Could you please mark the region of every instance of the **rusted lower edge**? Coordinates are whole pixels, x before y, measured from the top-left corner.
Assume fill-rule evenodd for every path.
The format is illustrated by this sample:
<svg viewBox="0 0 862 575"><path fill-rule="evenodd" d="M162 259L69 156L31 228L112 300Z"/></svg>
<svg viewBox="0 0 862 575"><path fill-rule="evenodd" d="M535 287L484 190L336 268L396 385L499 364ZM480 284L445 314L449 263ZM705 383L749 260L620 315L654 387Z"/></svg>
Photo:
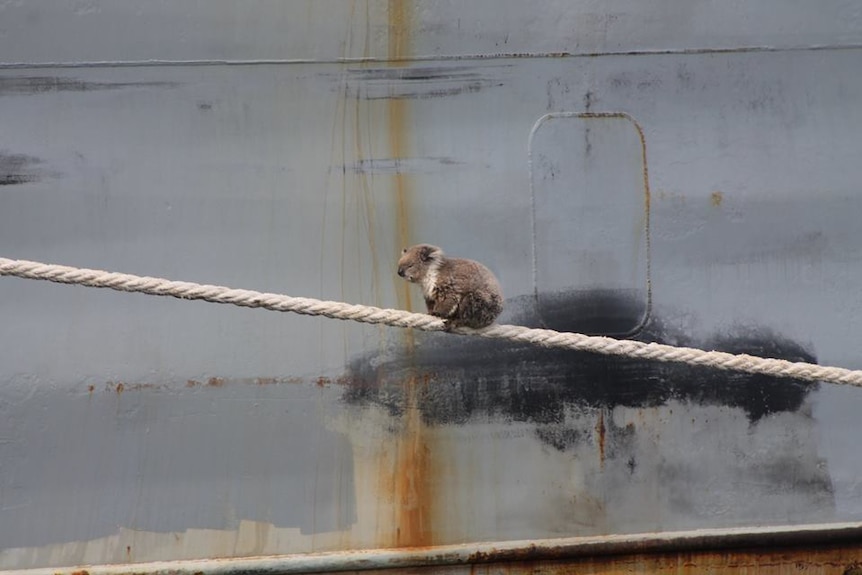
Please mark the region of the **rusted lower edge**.
<svg viewBox="0 0 862 575"><path fill-rule="evenodd" d="M61 568L47 568L6 571L7 575L264 575L415 568L529 561L557 561L569 559L615 555L725 550L736 548L776 548L794 546L840 545L850 543L862 545L862 523L839 523L817 525L697 530L693 531L480 543L416 548L385 549L227 559L190 560Z"/></svg>

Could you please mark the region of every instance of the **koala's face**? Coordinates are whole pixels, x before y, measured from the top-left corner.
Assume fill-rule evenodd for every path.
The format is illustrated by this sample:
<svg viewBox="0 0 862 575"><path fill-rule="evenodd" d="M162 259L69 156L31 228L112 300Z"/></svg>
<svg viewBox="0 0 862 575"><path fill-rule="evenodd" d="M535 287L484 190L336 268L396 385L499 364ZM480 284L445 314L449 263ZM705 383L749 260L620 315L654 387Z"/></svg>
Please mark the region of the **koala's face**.
<svg viewBox="0 0 862 575"><path fill-rule="evenodd" d="M428 268L441 254L440 250L434 246L423 244L422 244L403 249L402 255L398 263L398 275L413 283L420 282L425 276Z"/></svg>

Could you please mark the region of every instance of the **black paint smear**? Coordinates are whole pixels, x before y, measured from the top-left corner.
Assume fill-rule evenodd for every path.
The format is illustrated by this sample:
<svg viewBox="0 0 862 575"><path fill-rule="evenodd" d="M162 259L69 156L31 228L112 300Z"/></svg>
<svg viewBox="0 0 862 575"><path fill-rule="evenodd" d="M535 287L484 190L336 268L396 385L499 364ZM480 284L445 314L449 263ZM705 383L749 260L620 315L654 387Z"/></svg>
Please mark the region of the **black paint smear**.
<svg viewBox="0 0 862 575"><path fill-rule="evenodd" d="M348 70L348 74L363 81L413 81L424 82L440 80L476 80L484 77L477 67L470 66L427 66L423 67L397 67L375 68L355 68Z"/></svg>
<svg viewBox="0 0 862 575"><path fill-rule="evenodd" d="M0 186L11 185L17 185L37 181L37 177L32 175L16 174L0 174Z"/></svg>
<svg viewBox="0 0 862 575"><path fill-rule="evenodd" d="M40 159L32 156L21 154L9 154L0 152L0 186L21 184L38 181L41 178L34 168L38 165L42 163Z"/></svg>
<svg viewBox="0 0 862 575"><path fill-rule="evenodd" d="M563 331L596 334L618 337L629 335L641 328L649 315L647 294L638 290L592 290L585 293L574 294L563 292L552 292L538 294L535 314L522 314L518 324Z"/></svg>
<svg viewBox="0 0 862 575"><path fill-rule="evenodd" d="M0 96L21 94L28 95L52 92L85 92L101 90L113 90L132 87L173 87L178 84L171 82L98 82L86 81L75 78L71 78L52 76L13 76L9 77L0 77Z"/></svg>
<svg viewBox="0 0 862 575"><path fill-rule="evenodd" d="M427 424L463 423L477 416L502 416L512 420L551 426L564 423L566 408L655 407L673 400L741 408L752 423L771 413L796 411L816 384L790 379L740 373L674 363L667 363L518 344L501 340L488 340L437 333L417 333L414 353L398 350L391 356L362 356L349 364L344 400L353 404L380 404L397 416L405 409L407 383L413 377L418 385L417 406ZM654 315L635 339L812 363L817 359L797 343L762 329L740 329L735 333L698 343L668 329ZM554 330L579 331L585 319L578 320L578 309L590 309L587 319L595 327L600 325L599 316L607 317L608 331L622 324L636 324L643 307L627 296L614 297L604 291L595 297L570 295L559 294L554 297L555 319ZM510 322L533 327L542 324L531 298L521 298L508 304L525 310ZM560 450L578 440L579 432L563 433L548 426L545 440Z"/></svg>
<svg viewBox="0 0 862 575"><path fill-rule="evenodd" d="M339 75L337 79L339 91L346 88L346 97L358 97L371 100L380 99L427 99L475 93L488 88L504 86L500 78L485 73L486 68L480 71L474 67L456 67L380 68L362 68L348 70L347 86L342 86L343 76Z"/></svg>

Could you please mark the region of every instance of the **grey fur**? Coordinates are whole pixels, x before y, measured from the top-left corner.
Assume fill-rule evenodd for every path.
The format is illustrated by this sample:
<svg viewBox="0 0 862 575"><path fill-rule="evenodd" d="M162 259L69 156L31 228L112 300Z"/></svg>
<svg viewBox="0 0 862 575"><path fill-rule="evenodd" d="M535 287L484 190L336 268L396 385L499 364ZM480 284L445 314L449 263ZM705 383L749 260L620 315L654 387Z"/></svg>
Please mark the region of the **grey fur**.
<svg viewBox="0 0 862 575"><path fill-rule="evenodd" d="M488 326L498 317L502 310L504 298L498 281L492 272L482 264L473 260L447 257L439 247L427 244L419 244L403 250L398 266L398 275L413 283L421 283L428 313L445 320L447 330L457 327L468 327L476 329Z"/></svg>

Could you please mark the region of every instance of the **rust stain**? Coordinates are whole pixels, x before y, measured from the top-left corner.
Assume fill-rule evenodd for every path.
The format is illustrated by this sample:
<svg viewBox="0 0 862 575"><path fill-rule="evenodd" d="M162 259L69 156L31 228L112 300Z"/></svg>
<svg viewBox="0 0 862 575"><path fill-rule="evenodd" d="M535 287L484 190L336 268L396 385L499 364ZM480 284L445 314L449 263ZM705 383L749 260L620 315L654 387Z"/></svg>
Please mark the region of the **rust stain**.
<svg viewBox="0 0 862 575"><path fill-rule="evenodd" d="M646 287L647 297L646 308L642 322L626 335L630 337L640 333L649 320L652 309L651 253L651 241L650 222L652 193L650 188L646 140L643 128L632 116L623 112L586 112L577 114L577 117L587 119L614 118L627 120L634 126L640 140L642 156L642 170L644 197L644 237L646 254Z"/></svg>
<svg viewBox="0 0 862 575"><path fill-rule="evenodd" d="M418 564L412 557L405 560L394 559L384 566L370 567L363 558L345 563L340 567L371 573L408 572L412 573L461 572L467 570L471 573L546 574L591 573L602 575L617 575L635 573L653 573L661 575L674 575L686 573L751 574L777 575L791 573L842 573L846 575L860 575L862 571L859 561L862 545L857 536L848 534L837 539L824 539L817 542L802 543L778 536L773 540L759 542L753 545L737 541L727 548L722 540L681 543L681 547L673 547L673 540L640 542L624 549L614 543L614 536L590 545L533 545L506 549L492 548L475 552L465 557L453 556L429 546L417 546L409 549L428 555L428 563ZM119 568L113 572L135 575L153 571L130 566L127 571ZM56 570L55 575L91 575L85 568L70 571ZM175 573L191 572L180 562L175 569L155 571ZM273 571L272 567L246 570L249 571ZM214 559L216 563L233 559ZM195 571L192 575L203 575L203 571ZM212 571L223 571L216 565Z"/></svg>
<svg viewBox="0 0 862 575"><path fill-rule="evenodd" d="M166 388L167 386L163 384L147 383L133 383L108 381L105 385L106 390L121 394L124 392L129 391L157 390ZM89 386L89 390L92 392L95 386Z"/></svg>
<svg viewBox="0 0 862 575"><path fill-rule="evenodd" d="M388 61L396 63L408 57L410 52L412 16L412 2L403 0L389 0L388 5L389 30L388 43Z"/></svg>
<svg viewBox="0 0 862 575"><path fill-rule="evenodd" d="M723 193L719 191L713 191L710 196L710 201L713 207L718 207L722 205L723 199Z"/></svg>
<svg viewBox="0 0 862 575"><path fill-rule="evenodd" d="M598 438L598 442L600 461L600 467L603 468L605 460L606 425L605 424L604 409L600 409L598 420L595 428Z"/></svg>
<svg viewBox="0 0 862 575"><path fill-rule="evenodd" d="M434 497L432 490L432 471L430 461L432 451L426 428L417 405L419 385L415 377L411 377L407 384L407 406L404 417L404 428L399 438L396 463L394 487L394 501L397 508L397 526L394 543L396 547L423 547L433 545L434 539L431 525Z"/></svg>
<svg viewBox="0 0 862 575"><path fill-rule="evenodd" d="M294 376L288 377L262 377L229 379L215 376L208 378L205 382L194 379L185 380L184 387L189 388L207 387L218 388L233 384L266 386L284 384L297 385L309 383L314 383L319 386L323 386L331 384L350 385L354 383L350 377L342 376L335 379L321 376L313 379L306 379ZM110 381L106 382L106 390L118 393L132 391L157 390L167 389L176 384L138 383L119 382ZM88 391L93 392L95 388L90 384Z"/></svg>
<svg viewBox="0 0 862 575"><path fill-rule="evenodd" d="M530 574L583 573L609 574L652 573L667 575L686 573L725 573L729 574L842 573L849 575L862 575L862 545L858 527L839 529L813 532L708 533L687 532L689 537L679 538L681 534L655 533L654 537L631 539L624 535L577 538L565 540L541 540L513 547L484 546L465 556L460 546L417 546L406 549L417 554L393 554L373 565L369 558L353 554L342 563L335 557L325 563L330 570L346 570L380 574L401 572L420 573L454 572ZM144 573L189 573L203 575L203 571L190 571L199 566L180 561L169 570L162 564L147 564L107 570L117 574L140 575ZM213 559L209 571L238 571L233 558ZM243 572L275 572L280 568L272 563L274 557L259 557L268 563L246 568ZM83 566L54 570L54 575L91 575ZM283 563L284 570L296 565L289 561Z"/></svg>
<svg viewBox="0 0 862 575"><path fill-rule="evenodd" d="M637 131L641 146L642 158L642 172L644 191L644 227L646 258L646 281L647 299L646 308L642 322L635 330L635 332L640 332L649 320L651 315L652 305L651 257L651 194L647 156L646 138L643 129L630 115L628 118L633 124Z"/></svg>
<svg viewBox="0 0 862 575"><path fill-rule="evenodd" d="M388 45L388 62L391 67L402 67L410 51L410 35L412 23L412 2L397 0L388 0L388 28L389 32ZM410 222L412 191L412 177L397 170L393 173L394 204L396 208L396 252L392 261L397 261L401 249L411 245ZM409 130L410 102L404 99L387 99L388 136L392 159L396 161L410 157ZM397 292L400 306L409 311L413 311L408 282L401 281L393 275L393 280L399 281ZM405 334L409 348L413 343L412 330L406 330Z"/></svg>
<svg viewBox="0 0 862 575"><path fill-rule="evenodd" d="M759 549L732 551L688 551L610 555L595 553L585 556L574 556L565 548L554 549L530 547L505 551L477 552L466 558L474 571L478 564L486 566L488 572L503 572L512 574L541 573L549 574L590 573L605 575L628 573L652 573L670 575L687 573L758 574L775 575L787 573L813 572L820 573L843 573L847 575L859 575L862 571L857 562L860 549L858 543L832 548L817 548Z"/></svg>
<svg viewBox="0 0 862 575"><path fill-rule="evenodd" d="M405 379L405 406L402 424L395 449L395 465L389 468L385 456L380 466L395 470L391 485L392 502L395 506L395 530L388 535L393 539L385 542L400 547L425 547L434 544L432 513L435 498L432 489L434 484L431 460L433 453L432 439L418 409L421 382L414 372ZM388 66L393 67L409 66L411 48L411 34L414 23L412 1L388 0ZM411 101L404 98L389 98L382 100L387 107L388 133L390 156L396 164L411 157ZM397 261L401 249L412 244L411 221L413 190L412 175L396 169L392 174L393 182L393 203L396 207L396 249L392 262ZM399 306L412 311L410 284L393 275L393 281L398 281L396 290ZM405 346L411 357L415 344L412 330L404 330Z"/></svg>

